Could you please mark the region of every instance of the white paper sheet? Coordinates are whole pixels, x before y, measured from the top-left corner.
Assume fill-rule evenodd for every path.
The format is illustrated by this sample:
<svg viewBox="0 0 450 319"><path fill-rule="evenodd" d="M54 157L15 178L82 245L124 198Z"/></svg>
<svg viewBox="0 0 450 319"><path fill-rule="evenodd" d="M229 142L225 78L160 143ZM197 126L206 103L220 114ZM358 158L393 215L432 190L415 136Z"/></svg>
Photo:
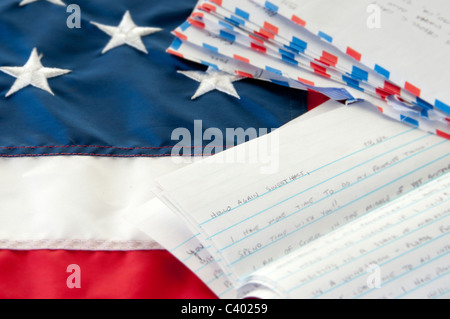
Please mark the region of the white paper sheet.
<svg viewBox="0 0 450 319"><path fill-rule="evenodd" d="M300 126L291 126L279 131L279 145L271 135L261 139L222 153L159 179L160 197L171 203L180 216L206 238L212 247L211 253L224 269L229 269L234 281L244 278L256 270L368 212L450 169L449 141L388 120L363 107L346 107L305 122ZM269 161L264 161L252 152L247 152L244 163L222 164L218 160L227 160L227 156L239 154L239 150L250 149L263 145L272 145ZM265 139L266 144L260 142ZM260 174L270 172L274 174Z"/></svg>
<svg viewBox="0 0 450 319"><path fill-rule="evenodd" d="M276 287L282 296L288 298L427 298L443 298L450 293L450 247L449 243L450 233L450 172L436 180L431 182L411 192L334 232L327 235L308 246L279 261L274 263L255 273L248 279L252 286L254 281L266 282L267 286ZM243 291L252 289L244 286Z"/></svg>
<svg viewBox="0 0 450 319"><path fill-rule="evenodd" d="M233 299L237 297L237 286L231 280L207 249L200 240L200 234L194 231L157 198L153 198L132 212L123 217L132 224L168 250L178 259L182 262L194 273L218 296L225 299ZM286 126L295 125L343 106L340 103L330 100L317 107L311 111L286 124Z"/></svg>
<svg viewBox="0 0 450 319"><path fill-rule="evenodd" d="M290 19L293 14L306 21L306 27L316 34L322 32L332 37L332 43L345 53L349 46L362 54L361 62L375 70L377 65L390 72L389 79L403 87L408 86L406 82L420 90L420 97L435 105L437 99L445 104L440 106L449 112L450 96L448 88L450 81L450 19L450 2L445 0L410 0L406 1L378 0L336 0L332 1L324 0L313 1L305 0L271 0L270 3L278 7L278 12ZM379 28L373 25L371 21L376 18L377 10L373 5L378 6L381 15ZM264 6L267 2L263 0L251 0Z"/></svg>

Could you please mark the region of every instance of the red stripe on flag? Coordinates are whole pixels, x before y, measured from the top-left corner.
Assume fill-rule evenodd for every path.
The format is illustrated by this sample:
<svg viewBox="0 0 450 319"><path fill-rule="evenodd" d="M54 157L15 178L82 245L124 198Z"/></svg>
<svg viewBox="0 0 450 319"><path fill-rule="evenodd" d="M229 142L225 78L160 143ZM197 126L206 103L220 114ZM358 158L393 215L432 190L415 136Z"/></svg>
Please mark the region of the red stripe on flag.
<svg viewBox="0 0 450 319"><path fill-rule="evenodd" d="M450 134L443 132L439 130L436 130L436 134L439 136L450 140Z"/></svg>
<svg viewBox="0 0 450 319"><path fill-rule="evenodd" d="M18 251L0 250L0 298L13 299L95 299L99 298L114 299L169 299L216 298L214 294L190 271L167 251L160 250L119 252L48 250ZM68 288L67 279L74 271L67 272L67 267L73 264L79 265L81 288Z"/></svg>
<svg viewBox="0 0 450 319"><path fill-rule="evenodd" d="M266 53L266 48L263 46L258 45L254 43L251 43L251 48L256 51L264 53Z"/></svg>
<svg viewBox="0 0 450 319"><path fill-rule="evenodd" d="M253 78L253 75L242 71L236 70L235 73L240 76L249 78Z"/></svg>
<svg viewBox="0 0 450 319"><path fill-rule="evenodd" d="M292 15L292 16L291 20L295 23L303 27L307 26L306 25L306 21L303 20L295 15Z"/></svg>
<svg viewBox="0 0 450 319"><path fill-rule="evenodd" d="M195 20L191 18L188 18L187 20L190 24L199 28L203 29L205 28L205 24L202 22Z"/></svg>
<svg viewBox="0 0 450 319"><path fill-rule="evenodd" d="M408 82L405 82L405 90L415 95L416 96L420 97L421 91L420 89Z"/></svg>
<svg viewBox="0 0 450 319"><path fill-rule="evenodd" d="M307 107L308 111L309 111L324 103L328 101L329 99L328 97L318 92L308 89L307 94Z"/></svg>
<svg viewBox="0 0 450 319"><path fill-rule="evenodd" d="M378 106L377 105L377 109L382 113L384 113L384 112L383 108L382 108Z"/></svg>
<svg viewBox="0 0 450 319"><path fill-rule="evenodd" d="M393 84L386 81L385 80L384 90L388 92L392 95L400 95L401 93L401 88Z"/></svg>
<svg viewBox="0 0 450 319"><path fill-rule="evenodd" d="M187 40L187 36L175 30L172 32L179 38L186 41Z"/></svg>
<svg viewBox="0 0 450 319"><path fill-rule="evenodd" d="M264 22L264 28L268 30L272 33L274 34L278 34L279 30L278 27L275 26L267 22Z"/></svg>
<svg viewBox="0 0 450 319"><path fill-rule="evenodd" d="M250 63L250 60L246 58L235 54L234 57L234 59L247 63Z"/></svg>
<svg viewBox="0 0 450 319"><path fill-rule="evenodd" d="M222 6L222 0L212 0L210 1L220 6Z"/></svg>
<svg viewBox="0 0 450 319"><path fill-rule="evenodd" d="M360 53L353 49L349 47L347 47L347 52L346 50L347 55L351 56L352 57L358 61L361 61L362 55Z"/></svg>

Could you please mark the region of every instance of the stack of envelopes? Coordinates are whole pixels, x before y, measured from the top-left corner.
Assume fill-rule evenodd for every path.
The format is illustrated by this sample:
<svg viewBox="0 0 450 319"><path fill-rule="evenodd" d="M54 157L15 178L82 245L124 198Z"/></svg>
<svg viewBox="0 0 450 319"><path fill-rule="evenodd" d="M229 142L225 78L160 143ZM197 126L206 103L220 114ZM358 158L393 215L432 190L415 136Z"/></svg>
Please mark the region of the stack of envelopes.
<svg viewBox="0 0 450 319"><path fill-rule="evenodd" d="M395 5L388 1L381 0L374 4L369 0L357 1L342 0L338 1L277 0L200 0L188 20L172 32L176 37L167 52L237 76L264 80L298 89L318 91L333 99L343 101L350 104L361 99L368 101L383 114L437 135L450 138L450 90L446 89L450 82L450 37L450 25L440 11L450 3L440 0L429 1L425 4L405 3Z"/></svg>

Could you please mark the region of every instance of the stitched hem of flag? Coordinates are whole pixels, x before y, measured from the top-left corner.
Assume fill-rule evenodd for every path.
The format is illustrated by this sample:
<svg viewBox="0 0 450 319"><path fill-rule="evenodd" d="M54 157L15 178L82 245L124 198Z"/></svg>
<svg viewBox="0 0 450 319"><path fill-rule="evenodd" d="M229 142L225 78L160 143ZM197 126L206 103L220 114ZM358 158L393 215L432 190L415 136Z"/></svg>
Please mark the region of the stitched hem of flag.
<svg viewBox="0 0 450 319"><path fill-rule="evenodd" d="M188 146L173 146L151 147L121 147L109 146L87 145L58 145L56 146L16 146L0 147L0 157L28 157L51 156L91 156L114 157L154 157L177 156L202 156L206 153L213 156L219 150L231 148L232 146Z"/></svg>
<svg viewBox="0 0 450 319"><path fill-rule="evenodd" d="M40 249L61 250L101 250L106 251L129 250L159 250L164 249L160 244L154 241L137 241L133 240L125 241L95 240L58 239L54 240L0 240L0 249L15 250L36 250Z"/></svg>

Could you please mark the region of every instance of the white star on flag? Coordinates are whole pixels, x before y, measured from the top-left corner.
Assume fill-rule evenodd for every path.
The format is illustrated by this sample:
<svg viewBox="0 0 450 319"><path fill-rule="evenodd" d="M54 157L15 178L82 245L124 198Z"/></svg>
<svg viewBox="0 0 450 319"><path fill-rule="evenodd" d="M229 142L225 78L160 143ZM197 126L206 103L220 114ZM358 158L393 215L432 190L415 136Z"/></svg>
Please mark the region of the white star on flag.
<svg viewBox="0 0 450 319"><path fill-rule="evenodd" d="M57 5L63 6L67 6L66 5L63 1L59 0L45 0L47 1ZM39 1L40 0L24 0L18 5L22 6Z"/></svg>
<svg viewBox="0 0 450 319"><path fill-rule="evenodd" d="M91 23L110 36L111 36L111 39L102 52L103 54L112 49L126 44L139 50L147 54L148 52L145 47L144 43L142 41L141 37L149 35L158 32L162 30L161 28L147 27L140 27L136 25L132 19L131 15L128 10L126 11L118 27L105 25L90 21Z"/></svg>
<svg viewBox="0 0 450 319"><path fill-rule="evenodd" d="M239 99L241 98L236 91L232 83L239 80L243 79L243 77L223 72L216 69L212 67L208 67L208 68L205 72L199 71L178 71L178 73L182 74L200 83L199 87L191 99L193 100L213 90L217 90L224 93L228 94Z"/></svg>
<svg viewBox="0 0 450 319"><path fill-rule="evenodd" d="M38 55L37 49L34 47L28 60L24 66L20 67L0 67L0 71L1 71L17 79L9 91L7 92L6 97L7 97L30 85L41 89L54 95L48 83L47 79L63 75L71 72L71 70L44 67L41 62L42 55Z"/></svg>

